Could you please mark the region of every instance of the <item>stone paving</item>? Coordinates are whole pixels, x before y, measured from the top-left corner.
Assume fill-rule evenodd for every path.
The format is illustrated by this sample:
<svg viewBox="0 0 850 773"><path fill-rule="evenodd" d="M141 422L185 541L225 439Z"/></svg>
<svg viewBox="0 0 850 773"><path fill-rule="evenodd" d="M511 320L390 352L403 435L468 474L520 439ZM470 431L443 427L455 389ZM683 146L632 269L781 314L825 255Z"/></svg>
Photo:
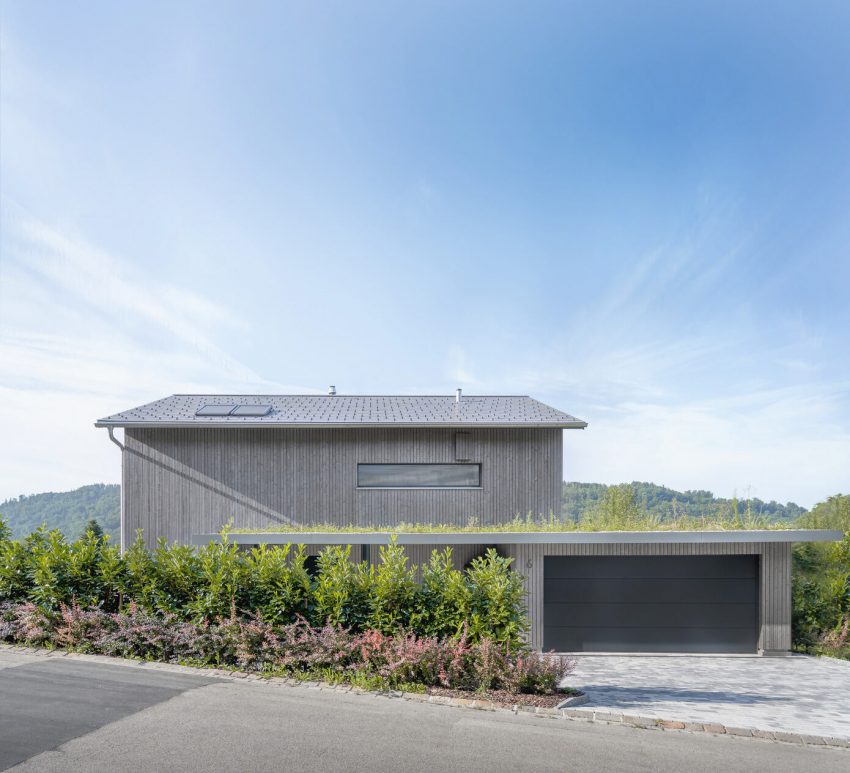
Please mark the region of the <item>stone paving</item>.
<svg viewBox="0 0 850 773"><path fill-rule="evenodd" d="M660 718L685 722L716 723L728 726L850 739L850 662L796 655L790 657L654 656L576 656L576 670L563 683L587 692L589 700L581 709Z"/></svg>

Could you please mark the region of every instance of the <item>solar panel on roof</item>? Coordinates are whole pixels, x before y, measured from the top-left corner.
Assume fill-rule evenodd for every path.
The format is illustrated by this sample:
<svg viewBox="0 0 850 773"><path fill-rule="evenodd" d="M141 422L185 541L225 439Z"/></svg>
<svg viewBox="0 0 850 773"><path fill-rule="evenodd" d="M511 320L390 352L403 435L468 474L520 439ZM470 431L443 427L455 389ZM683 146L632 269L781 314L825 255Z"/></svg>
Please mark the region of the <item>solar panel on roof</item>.
<svg viewBox="0 0 850 773"><path fill-rule="evenodd" d="M225 416L230 415L232 411L239 406L232 404L228 405L214 404L207 404L195 411L195 416Z"/></svg>
<svg viewBox="0 0 850 773"><path fill-rule="evenodd" d="M271 410L271 405L255 405L239 405L234 408L230 414L233 416L250 416L257 417L267 415Z"/></svg>

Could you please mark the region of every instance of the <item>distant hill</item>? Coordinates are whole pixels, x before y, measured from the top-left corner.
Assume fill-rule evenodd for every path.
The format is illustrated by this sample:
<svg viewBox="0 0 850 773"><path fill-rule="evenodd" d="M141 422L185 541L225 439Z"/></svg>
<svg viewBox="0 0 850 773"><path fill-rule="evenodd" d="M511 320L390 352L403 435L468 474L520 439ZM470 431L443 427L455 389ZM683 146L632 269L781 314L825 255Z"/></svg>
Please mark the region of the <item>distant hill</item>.
<svg viewBox="0 0 850 773"><path fill-rule="evenodd" d="M109 534L113 544L117 543L119 536L120 506L120 486L116 484L95 484L82 487L72 491L44 493L10 499L0 504L0 516L4 518L10 527L14 538L25 537L44 522L49 529L58 528L69 538L73 539L80 535L89 519L93 518L97 520L105 534Z"/></svg>
<svg viewBox="0 0 850 773"><path fill-rule="evenodd" d="M710 491L692 490L682 492L647 482L632 482L631 486L635 494L636 504L640 510L664 520L670 520L685 515L693 517L714 517L731 513L736 505L735 500L715 497ZM596 506L610 487L604 484L565 482L563 486L562 517L577 520L585 511ZM747 500L743 498L737 500L738 513L745 515L748 507L752 515L765 518L772 522L791 522L808 510L792 502L782 504L775 501L765 502L757 498Z"/></svg>
<svg viewBox="0 0 850 773"><path fill-rule="evenodd" d="M44 522L48 528L59 528L71 539L80 536L89 518L95 518L115 543L119 537L120 499L120 485L94 484L67 492L37 494L8 500L0 505L0 515L7 521L15 538L25 537ZM630 484L635 494L638 507L645 512L666 520L685 515L696 517L710 517L729 514L734 506L733 500L716 497L709 491L677 491L651 483L635 482ZM610 487L603 484L571 482L563 484L562 516L574 520L597 505ZM743 500L737 502L738 511L743 515L749 506L752 515L764 517L773 522L793 521L808 510L793 503L765 502L759 499Z"/></svg>

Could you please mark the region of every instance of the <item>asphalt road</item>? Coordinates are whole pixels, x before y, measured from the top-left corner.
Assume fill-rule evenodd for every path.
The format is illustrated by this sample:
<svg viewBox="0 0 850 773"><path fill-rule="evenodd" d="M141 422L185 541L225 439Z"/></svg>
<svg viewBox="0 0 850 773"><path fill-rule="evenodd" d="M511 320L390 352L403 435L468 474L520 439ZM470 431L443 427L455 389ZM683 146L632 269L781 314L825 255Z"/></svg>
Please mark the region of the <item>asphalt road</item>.
<svg viewBox="0 0 850 773"><path fill-rule="evenodd" d="M850 767L850 751L807 747L748 739L651 730L428 705L395 699L218 679L64 658L50 658L0 651L0 769L23 771L233 771L237 770L316 771L499 771L552 770L597 773L601 771L689 771L791 771L846 772Z"/></svg>

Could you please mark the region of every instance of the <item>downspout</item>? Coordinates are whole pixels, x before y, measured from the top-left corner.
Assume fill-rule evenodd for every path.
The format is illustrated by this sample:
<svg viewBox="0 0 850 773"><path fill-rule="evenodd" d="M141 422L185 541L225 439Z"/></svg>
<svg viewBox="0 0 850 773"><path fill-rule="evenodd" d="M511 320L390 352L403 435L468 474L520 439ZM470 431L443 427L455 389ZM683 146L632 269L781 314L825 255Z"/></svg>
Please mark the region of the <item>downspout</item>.
<svg viewBox="0 0 850 773"><path fill-rule="evenodd" d="M125 490L124 481L124 452L127 448L114 436L114 426L107 426L108 435L110 440L121 449L121 481L119 501L120 501L120 519L119 524L120 546L120 550L123 555L125 549L125 528L124 505Z"/></svg>

